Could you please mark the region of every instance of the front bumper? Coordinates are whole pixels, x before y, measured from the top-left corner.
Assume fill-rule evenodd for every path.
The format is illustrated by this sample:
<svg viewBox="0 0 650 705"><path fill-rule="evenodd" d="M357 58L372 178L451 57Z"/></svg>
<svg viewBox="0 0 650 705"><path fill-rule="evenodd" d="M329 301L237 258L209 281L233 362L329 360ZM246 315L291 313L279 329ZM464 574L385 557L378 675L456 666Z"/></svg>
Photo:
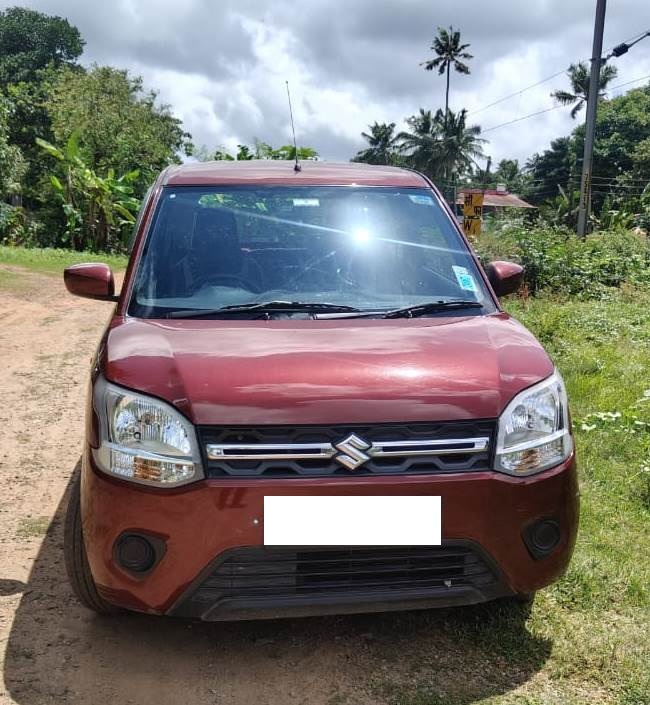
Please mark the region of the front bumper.
<svg viewBox="0 0 650 705"><path fill-rule="evenodd" d="M210 619L235 619L294 615L378 611L475 603L506 595L531 592L552 583L565 571L573 550L578 525L578 492L574 457L557 467L530 478L513 478L488 471L425 476L296 479L208 480L173 490L152 489L108 477L93 467L90 452L85 453L82 473L82 515L85 544L92 574L100 594L109 602L130 609L159 614L173 614ZM274 549L263 549L263 500L265 495L315 495L439 495L442 499L442 550L468 550L486 566L494 579L486 582L459 581L412 584L403 578L388 588L355 584L349 589L324 589L308 591L266 590L263 595L216 594L213 602L195 599L205 582L232 552L252 551L266 560ZM165 549L155 568L141 578L120 568L114 557L114 544L121 534L143 532L164 543ZM523 539L524 529L538 519L551 517L560 525L561 537L557 547L543 558L534 558ZM301 556L310 549L297 549Z"/></svg>

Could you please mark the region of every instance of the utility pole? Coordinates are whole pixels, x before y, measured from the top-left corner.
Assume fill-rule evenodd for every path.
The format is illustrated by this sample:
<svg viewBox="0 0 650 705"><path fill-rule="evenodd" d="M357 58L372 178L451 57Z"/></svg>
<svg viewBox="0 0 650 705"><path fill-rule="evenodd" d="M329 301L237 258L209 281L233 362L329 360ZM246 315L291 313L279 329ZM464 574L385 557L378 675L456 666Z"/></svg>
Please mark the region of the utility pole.
<svg viewBox="0 0 650 705"><path fill-rule="evenodd" d="M599 89L600 73L602 62L602 49L604 25L606 6L606 0L597 0L591 63L591 71L586 115L584 148L582 170L581 186L577 230L578 236L585 238L590 207L591 185L591 178L596 121L596 115L599 96Z"/></svg>

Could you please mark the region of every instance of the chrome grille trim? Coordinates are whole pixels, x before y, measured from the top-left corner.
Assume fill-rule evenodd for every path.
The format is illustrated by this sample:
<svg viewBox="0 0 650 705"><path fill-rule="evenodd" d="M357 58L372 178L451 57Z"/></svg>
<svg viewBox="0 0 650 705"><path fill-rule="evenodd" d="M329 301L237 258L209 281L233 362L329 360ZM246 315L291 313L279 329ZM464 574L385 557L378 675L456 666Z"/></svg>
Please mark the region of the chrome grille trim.
<svg viewBox="0 0 650 705"><path fill-rule="evenodd" d="M207 457L212 460L267 461L332 459L341 451L330 443L305 443L271 444L206 444ZM426 457L461 454L478 454L486 451L489 444L489 437L478 437L474 438L406 440L394 441L374 441L370 447L363 452L371 458L390 457L410 457L415 456Z"/></svg>
<svg viewBox="0 0 650 705"><path fill-rule="evenodd" d="M206 449L208 458L214 460L295 460L318 459L329 459L337 452L330 443L297 443L293 444L207 444Z"/></svg>

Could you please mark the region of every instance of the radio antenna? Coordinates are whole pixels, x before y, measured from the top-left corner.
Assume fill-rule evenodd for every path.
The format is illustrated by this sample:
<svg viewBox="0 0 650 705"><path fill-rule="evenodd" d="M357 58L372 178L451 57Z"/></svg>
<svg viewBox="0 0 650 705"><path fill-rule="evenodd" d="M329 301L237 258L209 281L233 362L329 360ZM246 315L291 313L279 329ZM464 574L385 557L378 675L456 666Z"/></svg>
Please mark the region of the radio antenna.
<svg viewBox="0 0 650 705"><path fill-rule="evenodd" d="M296 139L294 121L293 116L291 99L288 79L286 82L287 92L290 114L291 125L292 129L295 157L294 172L301 172L301 166L299 162L298 156L298 152Z"/></svg>

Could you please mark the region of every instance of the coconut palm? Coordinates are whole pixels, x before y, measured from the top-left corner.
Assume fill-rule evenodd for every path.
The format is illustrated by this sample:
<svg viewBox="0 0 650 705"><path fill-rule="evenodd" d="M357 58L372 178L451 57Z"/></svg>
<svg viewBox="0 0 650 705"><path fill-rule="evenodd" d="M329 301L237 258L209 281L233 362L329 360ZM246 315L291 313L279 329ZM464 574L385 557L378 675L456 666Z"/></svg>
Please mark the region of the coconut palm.
<svg viewBox="0 0 650 705"><path fill-rule="evenodd" d="M410 130L399 133L397 137L401 150L404 152L406 161L409 165L433 178L437 178L440 172L440 147L441 135L440 124L430 110L425 111L422 107L418 114L405 119Z"/></svg>
<svg viewBox="0 0 650 705"><path fill-rule="evenodd" d="M467 110L464 109L457 113L453 113L450 109L444 117L442 111L438 109L435 120L442 126L441 133L440 156L443 176L448 180L454 175L460 175L471 170L476 164L476 160L485 156L482 145L487 141L479 137L481 129L478 125L466 126Z"/></svg>
<svg viewBox="0 0 650 705"><path fill-rule="evenodd" d="M398 139L395 133L395 123L382 123L374 122L374 124L369 126L370 133L362 132L361 136L367 141L369 146L366 149L359 151L353 159L356 162L362 162L370 164L385 165L395 164L398 160L397 149L398 151Z"/></svg>
<svg viewBox="0 0 650 705"><path fill-rule="evenodd" d="M551 96L558 102L563 105L569 105L574 104L571 110L571 116L574 120L578 113L586 103L589 95L590 77L590 70L585 62L580 62L577 64L570 64L567 74L571 85L571 91L558 90L551 93ZM599 89L600 91L599 96L601 99L606 97L605 88L617 75L617 70L615 66L609 65L603 65L600 70Z"/></svg>
<svg viewBox="0 0 650 705"><path fill-rule="evenodd" d="M446 74L445 115L447 114L449 107L450 73L452 65L456 72L463 74L470 74L470 67L461 60L473 59L472 55L465 51L470 45L460 43L460 31L454 30L451 25L448 30L441 27L437 27L437 33L430 48L437 54L435 58L421 63L428 72L437 69L439 75Z"/></svg>
<svg viewBox="0 0 650 705"><path fill-rule="evenodd" d="M422 171L435 180L449 180L455 175L460 175L470 170L477 160L484 156L482 144L486 141L480 137L480 126L466 126L467 111L464 109L456 114L449 110L444 115L442 109L433 114L420 108L419 114L406 119L407 124L411 129L398 135L407 162L415 168Z"/></svg>

